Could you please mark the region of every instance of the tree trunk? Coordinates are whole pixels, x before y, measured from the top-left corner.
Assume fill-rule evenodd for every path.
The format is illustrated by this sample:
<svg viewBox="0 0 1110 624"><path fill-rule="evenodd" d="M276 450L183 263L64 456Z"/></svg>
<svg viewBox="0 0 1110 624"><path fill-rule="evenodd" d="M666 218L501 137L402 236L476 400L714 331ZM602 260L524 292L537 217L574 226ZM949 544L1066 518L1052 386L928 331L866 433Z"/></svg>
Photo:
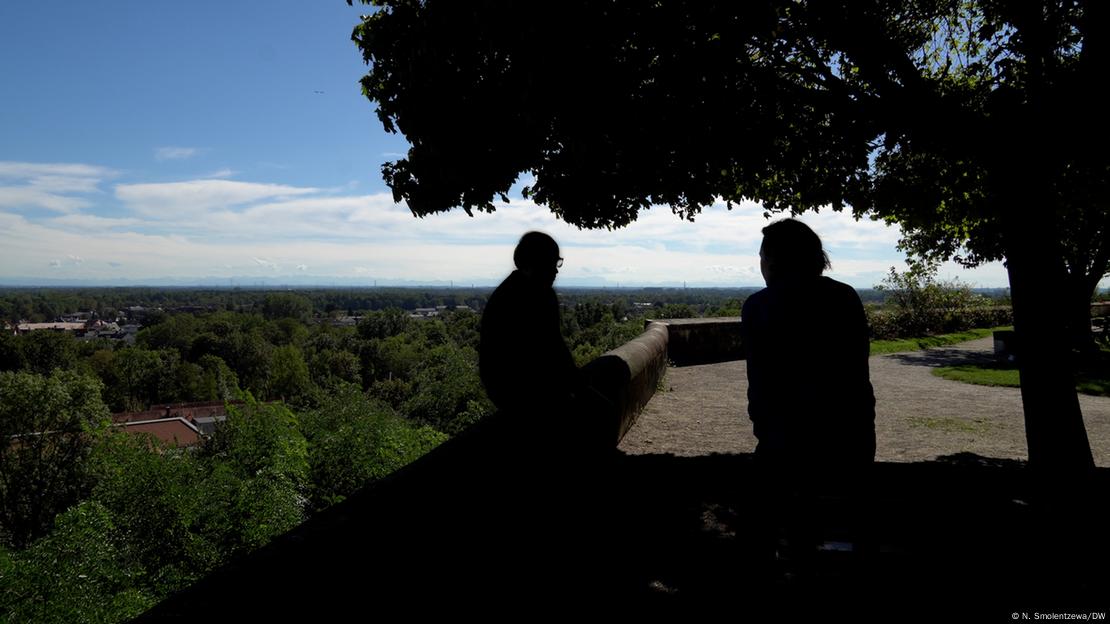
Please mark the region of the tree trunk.
<svg viewBox="0 0 1110 624"><path fill-rule="evenodd" d="M1020 341L1019 366L1030 466L1039 472L1052 474L1084 472L1094 468L1094 463L1077 396L1067 338L1067 292L1061 292L1061 285L1067 283L1061 247L1053 235L1045 230L1047 218L1036 218L1034 211L1026 209L1028 202L1010 204L1006 219L1007 259L1014 313L1015 329Z"/></svg>

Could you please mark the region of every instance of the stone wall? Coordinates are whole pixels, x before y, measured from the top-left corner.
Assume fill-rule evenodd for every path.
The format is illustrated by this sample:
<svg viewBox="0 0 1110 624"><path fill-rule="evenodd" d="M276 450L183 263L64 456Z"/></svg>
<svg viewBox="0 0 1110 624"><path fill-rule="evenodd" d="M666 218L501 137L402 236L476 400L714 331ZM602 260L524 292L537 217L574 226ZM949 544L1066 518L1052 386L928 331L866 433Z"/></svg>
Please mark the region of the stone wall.
<svg viewBox="0 0 1110 624"><path fill-rule="evenodd" d="M586 403L596 405L598 417L605 422L606 436L616 445L633 425L640 412L651 398L665 373L668 362L668 329L665 324L649 322L644 332L639 337L605 354L583 367L583 373L589 383L601 397L585 397Z"/></svg>
<svg viewBox="0 0 1110 624"><path fill-rule="evenodd" d="M741 341L741 322L739 317L711 317L688 319L663 319L647 323L665 325L669 332L668 355L670 362L677 365L705 364L744 359L744 354Z"/></svg>

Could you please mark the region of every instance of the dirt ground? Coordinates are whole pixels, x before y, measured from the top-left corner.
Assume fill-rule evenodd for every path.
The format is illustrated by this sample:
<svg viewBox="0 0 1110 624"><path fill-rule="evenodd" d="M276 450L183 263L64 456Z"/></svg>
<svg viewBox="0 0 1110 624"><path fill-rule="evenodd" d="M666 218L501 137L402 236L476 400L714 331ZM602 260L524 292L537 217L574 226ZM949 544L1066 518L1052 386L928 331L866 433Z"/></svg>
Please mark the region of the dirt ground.
<svg viewBox="0 0 1110 624"><path fill-rule="evenodd" d="M876 397L877 461L894 462L924 461L958 453L973 453L984 457L1025 460L1027 453L1020 389L979 386L942 379L931 374L931 368L992 358L992 338L986 338L956 345L913 352L870 357L870 374ZM756 443L746 412L746 362L736 361L718 364L668 368L663 391L656 394L619 447L627 454L672 454L678 456L696 456L717 453L751 453ZM1110 397L1079 396L1096 466L1110 468Z"/></svg>

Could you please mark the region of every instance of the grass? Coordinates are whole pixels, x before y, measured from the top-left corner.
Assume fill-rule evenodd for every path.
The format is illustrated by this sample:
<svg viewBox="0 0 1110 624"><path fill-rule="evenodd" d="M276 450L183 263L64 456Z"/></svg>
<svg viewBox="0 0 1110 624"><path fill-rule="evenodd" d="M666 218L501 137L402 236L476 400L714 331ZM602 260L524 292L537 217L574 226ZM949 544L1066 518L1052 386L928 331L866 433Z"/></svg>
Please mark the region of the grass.
<svg viewBox="0 0 1110 624"><path fill-rule="evenodd" d="M932 373L945 379L978 385L1010 387L1020 387L1019 375L1017 368L1010 364L968 364L970 365L947 366L934 368Z"/></svg>
<svg viewBox="0 0 1110 624"><path fill-rule="evenodd" d="M889 340L871 340L870 355L876 355L921 350L932 347L944 346L991 336L994 330L1013 329L1010 327L1000 327L989 329L974 329L963 332L916 338Z"/></svg>
<svg viewBox="0 0 1110 624"><path fill-rule="evenodd" d="M979 385L1013 387L1020 387L1018 369L1011 363L990 363L940 367L933 369L932 374L946 379ZM1081 393L1097 396L1110 396L1110 351L1104 350L1093 359L1080 365L1076 373L1076 388Z"/></svg>

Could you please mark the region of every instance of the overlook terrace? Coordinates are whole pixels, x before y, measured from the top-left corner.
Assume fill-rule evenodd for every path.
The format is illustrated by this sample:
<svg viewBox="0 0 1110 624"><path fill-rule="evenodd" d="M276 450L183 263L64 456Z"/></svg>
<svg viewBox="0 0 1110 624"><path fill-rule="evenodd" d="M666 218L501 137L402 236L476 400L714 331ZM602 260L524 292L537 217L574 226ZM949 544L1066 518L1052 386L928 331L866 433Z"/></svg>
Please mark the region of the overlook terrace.
<svg viewBox="0 0 1110 624"><path fill-rule="evenodd" d="M781 531L759 526L755 490L761 482L749 452L682 453L681 443L662 452L636 450L638 418L669 418L666 410L650 414L658 387L681 394L677 374L660 384L669 357L696 369L708 362L735 363L736 320L651 323L642 336L592 362L585 370L615 405L602 434L625 450L592 467L569 493L560 483L545 485L528 460L529 441L514 437L511 414L497 414L388 478L366 488L255 553L224 568L152 609L140 621L184 620L244 616L267 619L345 619L364 613L364 605L439 613L521 614L540 609L550 612L685 614L722 609L738 615L888 614L893 606L910 619L953 612L980 615L1063 606L1080 611L1097 606L1110 579L1103 563L1110 554L1110 539L1102 526L1110 475L1104 467L1085 477L1066 480L1030 473L1021 461L967 453L916 461L878 461L863 500L855 502L835 483L822 490L814 512L824 549L818 552L815 577L793 580L767 547ZM272 588L294 583L301 599L273 601ZM584 449L567 449L567 478L571 480Z"/></svg>

